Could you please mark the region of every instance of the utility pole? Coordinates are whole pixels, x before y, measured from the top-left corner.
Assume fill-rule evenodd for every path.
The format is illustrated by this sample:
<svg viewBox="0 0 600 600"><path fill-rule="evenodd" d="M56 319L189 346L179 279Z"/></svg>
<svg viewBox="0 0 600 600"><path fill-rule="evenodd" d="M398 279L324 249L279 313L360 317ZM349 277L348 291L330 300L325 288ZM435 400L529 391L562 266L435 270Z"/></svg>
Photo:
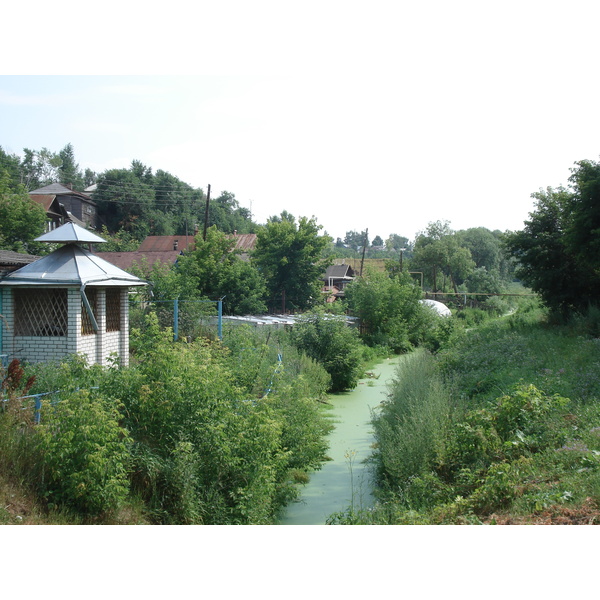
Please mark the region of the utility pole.
<svg viewBox="0 0 600 600"><path fill-rule="evenodd" d="M363 268L364 260L365 256L366 246L368 242L368 227L365 231L365 235L363 243L362 257L361 260L360 275L362 278L363 272Z"/></svg>
<svg viewBox="0 0 600 600"><path fill-rule="evenodd" d="M208 185L207 194L206 205L205 214L204 227L203 236L203 240L206 241L207 230L209 214L210 193L211 187L209 183Z"/></svg>

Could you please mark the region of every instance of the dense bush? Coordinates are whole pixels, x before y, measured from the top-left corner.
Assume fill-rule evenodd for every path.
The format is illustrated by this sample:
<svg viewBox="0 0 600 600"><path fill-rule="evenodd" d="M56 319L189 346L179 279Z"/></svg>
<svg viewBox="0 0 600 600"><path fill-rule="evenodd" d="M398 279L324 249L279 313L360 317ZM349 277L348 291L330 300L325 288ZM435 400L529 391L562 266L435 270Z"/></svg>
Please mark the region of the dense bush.
<svg viewBox="0 0 600 600"><path fill-rule="evenodd" d="M361 343L356 329L349 327L344 316L325 313L322 309L300 315L291 333L292 343L301 351L324 367L331 378L330 392L338 392L352 389L357 385L361 372L362 355L361 348Z"/></svg>

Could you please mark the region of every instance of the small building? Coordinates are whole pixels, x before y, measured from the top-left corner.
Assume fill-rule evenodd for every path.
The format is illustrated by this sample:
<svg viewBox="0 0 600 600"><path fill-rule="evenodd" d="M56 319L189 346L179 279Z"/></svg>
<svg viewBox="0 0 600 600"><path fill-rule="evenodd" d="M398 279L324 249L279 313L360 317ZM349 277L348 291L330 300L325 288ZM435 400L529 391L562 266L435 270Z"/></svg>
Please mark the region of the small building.
<svg viewBox="0 0 600 600"><path fill-rule="evenodd" d="M112 355L118 355L121 365L127 366L129 357L129 310L128 293L130 287L148 285L144 281L94 255L81 245L103 243L103 239L73 223L68 223L36 239L41 242L65 244L50 254L5 275L0 278L0 312L3 316L0 323L0 354L26 362L44 362L56 360L75 354L84 355L90 364L108 365Z"/></svg>
<svg viewBox="0 0 600 600"><path fill-rule="evenodd" d="M79 192L59 183L54 183L29 192L30 198L43 207L50 221L49 230L53 229L67 222L73 222L85 228L89 227L95 229L97 225L97 208L96 204L89 195Z"/></svg>
<svg viewBox="0 0 600 600"><path fill-rule="evenodd" d="M351 266L346 264L335 264L328 267L322 278L324 282L323 292L328 294L327 303L335 301L335 299L344 297L344 289L348 283L354 280L355 274Z"/></svg>

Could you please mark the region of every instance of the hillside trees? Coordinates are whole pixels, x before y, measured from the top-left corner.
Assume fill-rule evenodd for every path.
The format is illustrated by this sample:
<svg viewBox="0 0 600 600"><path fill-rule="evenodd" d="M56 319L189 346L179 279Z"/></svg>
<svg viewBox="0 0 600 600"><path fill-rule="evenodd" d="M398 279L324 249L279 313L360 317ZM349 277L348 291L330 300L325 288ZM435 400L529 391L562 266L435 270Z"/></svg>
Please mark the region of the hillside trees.
<svg viewBox="0 0 600 600"><path fill-rule="evenodd" d="M216 225L221 232L232 234L236 231L238 234L249 233L254 233L256 229L256 225L252 222L250 210L240 206L234 194L224 190L219 196L210 202L209 209L208 226ZM204 214L200 222L204 223Z"/></svg>
<svg viewBox="0 0 600 600"><path fill-rule="evenodd" d="M324 249L332 242L330 237L318 234L322 227L318 225L315 218L301 217L297 223L293 216L285 212L279 217L271 217L266 225L258 230L256 246L253 255L252 260L266 281L269 307L281 306L283 313L288 309L306 309L319 301L322 283L321 279L328 262L322 258Z"/></svg>

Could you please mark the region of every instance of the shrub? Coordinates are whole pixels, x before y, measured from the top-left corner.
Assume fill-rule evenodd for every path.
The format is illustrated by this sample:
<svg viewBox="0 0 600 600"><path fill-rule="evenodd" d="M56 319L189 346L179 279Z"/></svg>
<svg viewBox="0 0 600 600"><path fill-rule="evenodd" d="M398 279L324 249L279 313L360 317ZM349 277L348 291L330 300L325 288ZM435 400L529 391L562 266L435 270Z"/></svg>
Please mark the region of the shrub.
<svg viewBox="0 0 600 600"><path fill-rule="evenodd" d="M121 416L116 403L92 396L86 391L64 397L52 410L45 411L44 420L36 431L37 445L42 458L42 490L50 505L63 504L89 516L96 516L119 507L128 496L129 436L119 424Z"/></svg>
<svg viewBox="0 0 600 600"><path fill-rule="evenodd" d="M322 311L318 310L299 316L291 335L292 341L297 348L322 365L331 377L330 391L337 392L351 389L356 386L361 374L361 365L362 359L361 344L356 330L347 326L345 317L327 314Z"/></svg>

